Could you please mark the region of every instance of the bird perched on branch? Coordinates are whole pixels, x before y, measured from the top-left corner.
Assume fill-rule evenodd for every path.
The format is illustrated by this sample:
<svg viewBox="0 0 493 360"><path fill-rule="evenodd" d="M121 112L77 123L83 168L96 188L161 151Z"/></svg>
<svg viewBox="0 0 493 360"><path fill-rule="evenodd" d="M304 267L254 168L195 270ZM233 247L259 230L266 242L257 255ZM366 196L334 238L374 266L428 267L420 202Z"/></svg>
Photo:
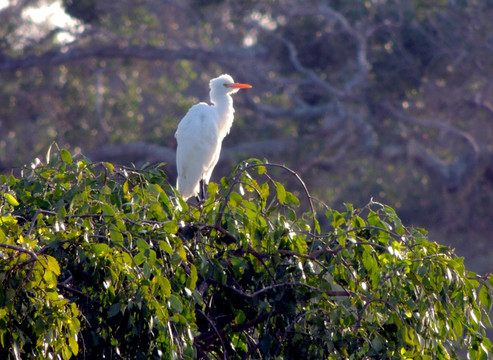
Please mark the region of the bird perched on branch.
<svg viewBox="0 0 493 360"><path fill-rule="evenodd" d="M241 89L252 87L247 84L235 83L230 75L224 74L210 81L210 98L212 105L201 103L194 105L180 122L175 135L177 142L177 150L176 157L178 178L176 187L185 200L195 195L199 195L201 201L205 200L204 187L208 183L214 168L219 158L223 139L229 132L233 122L234 114L233 100L230 95Z"/></svg>

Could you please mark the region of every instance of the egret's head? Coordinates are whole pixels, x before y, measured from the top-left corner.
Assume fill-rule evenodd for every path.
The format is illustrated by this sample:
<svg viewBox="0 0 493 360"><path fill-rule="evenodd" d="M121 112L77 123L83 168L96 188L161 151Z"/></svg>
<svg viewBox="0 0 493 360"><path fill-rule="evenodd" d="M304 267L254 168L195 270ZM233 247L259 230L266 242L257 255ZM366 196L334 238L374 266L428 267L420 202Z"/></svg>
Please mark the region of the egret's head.
<svg viewBox="0 0 493 360"><path fill-rule="evenodd" d="M231 94L236 92L240 89L247 88L251 88L251 85L245 84L235 83L232 77L228 74L224 74L210 81L210 86L211 92L218 94Z"/></svg>

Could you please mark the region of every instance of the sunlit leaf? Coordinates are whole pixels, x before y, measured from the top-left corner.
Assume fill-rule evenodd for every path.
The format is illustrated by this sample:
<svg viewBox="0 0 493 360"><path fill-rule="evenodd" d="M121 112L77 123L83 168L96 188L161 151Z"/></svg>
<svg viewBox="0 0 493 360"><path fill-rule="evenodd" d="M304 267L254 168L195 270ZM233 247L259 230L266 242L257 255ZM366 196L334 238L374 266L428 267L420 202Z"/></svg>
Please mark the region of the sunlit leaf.
<svg viewBox="0 0 493 360"><path fill-rule="evenodd" d="M15 206L19 206L19 203L16 198L12 195L8 193L4 193L3 195L4 197L10 205Z"/></svg>
<svg viewBox="0 0 493 360"><path fill-rule="evenodd" d="M110 239L116 244L123 244L123 235L121 232L115 225L111 224L110 227L109 234L110 232Z"/></svg>
<svg viewBox="0 0 493 360"><path fill-rule="evenodd" d="M71 351L73 355L77 355L79 350L79 346L77 340L77 336L73 335L68 337L69 345Z"/></svg>
<svg viewBox="0 0 493 360"><path fill-rule="evenodd" d="M168 297L171 295L171 285L168 279L165 277L160 276L159 278L159 282L161 287L163 291L165 296Z"/></svg>
<svg viewBox="0 0 493 360"><path fill-rule="evenodd" d="M345 247L346 246L346 242L347 236L346 232L342 231L343 230L338 230L337 233L337 240L341 246L341 247Z"/></svg>
<svg viewBox="0 0 493 360"><path fill-rule="evenodd" d="M94 243L96 244L92 244L92 247L96 256L103 256L107 254L110 250L108 245L103 243Z"/></svg>
<svg viewBox="0 0 493 360"><path fill-rule="evenodd" d="M288 191L286 191L286 203L290 205L299 206L300 204L299 199L292 193Z"/></svg>
<svg viewBox="0 0 493 360"><path fill-rule="evenodd" d="M277 197L280 203L283 204L286 202L286 191L284 187L281 183L277 182L275 182L276 189L277 193Z"/></svg>
<svg viewBox="0 0 493 360"><path fill-rule="evenodd" d="M59 275L61 274L60 267L58 262L54 257L47 255L44 256L47 261L46 266L46 270L49 271L53 272L55 275Z"/></svg>
<svg viewBox="0 0 493 360"><path fill-rule="evenodd" d="M68 164L72 164L72 158L70 152L64 149L62 150L61 150L60 154L62 161Z"/></svg>
<svg viewBox="0 0 493 360"><path fill-rule="evenodd" d="M194 264L190 264L190 276L187 283L187 287L191 290L194 290L197 282L198 278L197 270Z"/></svg>
<svg viewBox="0 0 493 360"><path fill-rule="evenodd" d="M173 254L174 253L173 249L169 243L163 240L159 242L159 247L164 251L169 254Z"/></svg>
<svg viewBox="0 0 493 360"><path fill-rule="evenodd" d="M489 291L486 285L483 285L480 290L478 295L479 299L485 308L490 310L492 306L492 299Z"/></svg>

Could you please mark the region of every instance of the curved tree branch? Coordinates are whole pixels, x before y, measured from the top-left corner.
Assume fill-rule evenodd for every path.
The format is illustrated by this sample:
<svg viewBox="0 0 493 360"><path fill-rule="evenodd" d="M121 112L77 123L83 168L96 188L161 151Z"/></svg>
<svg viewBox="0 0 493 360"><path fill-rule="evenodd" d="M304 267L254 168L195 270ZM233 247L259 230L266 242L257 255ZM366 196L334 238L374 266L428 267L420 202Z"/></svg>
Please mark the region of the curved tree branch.
<svg viewBox="0 0 493 360"><path fill-rule="evenodd" d="M139 46L129 45L124 42L120 44L112 44L100 43L87 46L75 46L68 49L65 47L58 48L39 55L30 55L18 58L12 57L6 57L0 58L0 71L6 71L13 72L17 70L34 67L53 66L79 61L91 58L104 59L132 59L169 61L186 60L196 61L204 63L211 62L221 62L221 58L230 62L232 58L240 58L246 56L251 53L252 49L236 48L206 49L187 47L182 47L178 49L164 48L147 45L145 46Z"/></svg>
<svg viewBox="0 0 493 360"><path fill-rule="evenodd" d="M30 257L30 259L22 263L22 265L25 265L35 261L38 259L37 254L32 251L19 246L4 243L0 243L0 247L28 254Z"/></svg>

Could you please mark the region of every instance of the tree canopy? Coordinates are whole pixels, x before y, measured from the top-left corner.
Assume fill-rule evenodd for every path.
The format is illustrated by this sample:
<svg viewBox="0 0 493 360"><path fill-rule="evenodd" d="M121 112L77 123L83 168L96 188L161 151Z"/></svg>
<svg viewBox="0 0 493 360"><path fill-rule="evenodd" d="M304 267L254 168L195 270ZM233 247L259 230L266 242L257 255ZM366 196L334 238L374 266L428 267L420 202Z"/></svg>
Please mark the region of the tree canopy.
<svg viewBox="0 0 493 360"><path fill-rule="evenodd" d="M466 352L471 359L488 359L493 347L484 330L492 325L487 313L492 307L493 278L466 271L462 257L457 257L451 249L430 241L424 229L406 227L390 206L372 201L360 210L347 203L342 213L318 203L297 173L284 166L252 159L238 165L230 176L208 186L209 197L201 207L185 204L160 168L118 168L109 163L91 163L88 159L52 148L43 163L39 158L18 177L1 175L0 268L0 356L5 359L80 358L148 359L152 358L193 359L331 359L458 358ZM289 189L275 179L285 172L298 186ZM303 198L309 204L305 210L300 204ZM329 226L320 227L322 218Z"/></svg>
<svg viewBox="0 0 493 360"><path fill-rule="evenodd" d="M465 271L464 263L479 274L491 273L493 198L493 138L492 116L493 5L487 0L442 1L426 0L333 1L129 0L21 0L0 2L0 156L1 189L0 260L2 279L0 352L16 359L35 354L88 357L94 346L103 348L107 357L162 356L217 358L240 356L287 357L291 354L316 358L316 351L335 358L365 353L368 357L435 357L437 352L469 351L471 357L484 358L491 349L482 327L489 325L485 312L490 306L491 279ZM207 82L220 73L230 73L236 80L253 84L252 93L235 95L235 123L226 141L209 190L210 200L202 209L182 203L170 184L175 184L175 128L192 103L207 100ZM39 10L58 6L66 18L41 22ZM55 140L60 148L45 159L42 155ZM412 224L429 229L432 241ZM326 348L314 348L317 339L326 339ZM440 243L454 246L464 259ZM135 340L144 332L149 343ZM233 165L242 164L229 176Z"/></svg>
<svg viewBox="0 0 493 360"><path fill-rule="evenodd" d="M481 220L492 216L492 126L493 107L491 103L492 9L491 1L309 1L302 4L297 1L166 1L148 0L144 2L95 0L61 2L61 7L72 17L67 26L35 26L28 10L54 1L42 0L22 0L0 9L0 53L1 101L0 164L4 171L28 163L55 141L70 152L82 152L95 161L141 164L167 162L167 174L174 179L174 129L190 105L199 100L207 100L207 82L224 71L238 80L253 84L255 93L235 96L236 120L230 135L226 138L216 181L226 174L234 163L251 156L287 164L301 174L316 194L332 205L350 202L363 205L370 196L393 205L409 222L440 228L447 239L467 230L480 237L491 233L490 222Z"/></svg>

